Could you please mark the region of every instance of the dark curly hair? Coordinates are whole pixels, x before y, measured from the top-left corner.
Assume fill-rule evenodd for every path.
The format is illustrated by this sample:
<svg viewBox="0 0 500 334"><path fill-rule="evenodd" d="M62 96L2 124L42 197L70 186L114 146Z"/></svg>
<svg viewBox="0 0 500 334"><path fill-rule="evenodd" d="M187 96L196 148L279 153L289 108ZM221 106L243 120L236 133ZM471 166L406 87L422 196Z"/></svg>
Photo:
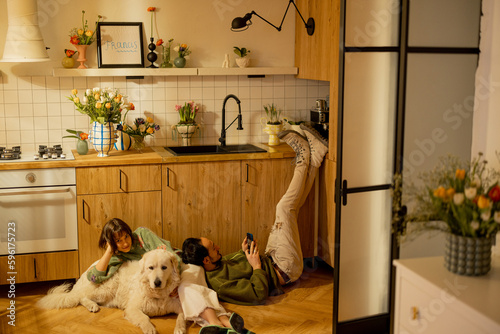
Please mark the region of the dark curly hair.
<svg viewBox="0 0 500 334"><path fill-rule="evenodd" d="M193 264L203 266L203 259L207 256L209 256L208 250L202 245L200 238L188 238L183 242L182 251L182 261L187 264Z"/></svg>
<svg viewBox="0 0 500 334"><path fill-rule="evenodd" d="M118 218L112 218L105 224L101 233L99 241L99 248L106 250L108 242L114 252L116 252L117 248L114 235L116 234L120 234L124 232L132 237L132 231L130 227L122 220Z"/></svg>

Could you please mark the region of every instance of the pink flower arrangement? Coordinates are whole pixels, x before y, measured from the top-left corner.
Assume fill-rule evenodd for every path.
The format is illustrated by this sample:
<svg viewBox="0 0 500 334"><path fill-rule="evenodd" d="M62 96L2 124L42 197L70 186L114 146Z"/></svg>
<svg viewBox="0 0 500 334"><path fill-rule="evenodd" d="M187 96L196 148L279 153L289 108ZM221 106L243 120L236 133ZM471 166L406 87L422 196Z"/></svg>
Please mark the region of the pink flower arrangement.
<svg viewBox="0 0 500 334"><path fill-rule="evenodd" d="M193 102L195 101L187 101L183 106L179 105L174 106L176 110L179 114L180 118L180 120L178 124L196 124L195 119L196 116L199 110L199 106L198 106Z"/></svg>

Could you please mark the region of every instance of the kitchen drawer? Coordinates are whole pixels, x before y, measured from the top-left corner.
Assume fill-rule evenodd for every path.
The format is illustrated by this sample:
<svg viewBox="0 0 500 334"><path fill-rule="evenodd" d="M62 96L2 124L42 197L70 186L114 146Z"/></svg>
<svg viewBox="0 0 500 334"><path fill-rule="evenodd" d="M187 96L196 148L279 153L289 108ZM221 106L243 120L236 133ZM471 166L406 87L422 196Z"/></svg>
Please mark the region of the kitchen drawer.
<svg viewBox="0 0 500 334"><path fill-rule="evenodd" d="M0 272L0 284L11 284L6 280L14 276L15 278L15 283L37 282L44 281L68 279L79 277L78 258L78 251L43 253L20 255L15 255L14 259L15 263L10 262L8 256L0 256L0 268L8 268L9 264L14 265L13 271L16 274L7 274L11 271L2 269Z"/></svg>
<svg viewBox="0 0 500 334"><path fill-rule="evenodd" d="M405 278L401 278L398 294L399 294L399 325L396 324L400 334L415 334L419 333L434 334L432 333L441 334L445 333L464 334L477 334L488 333L471 322L454 310L459 307L456 297L442 290L438 293L433 294L423 290Z"/></svg>
<svg viewBox="0 0 500 334"><path fill-rule="evenodd" d="M86 194L123 193L143 191L161 191L161 164L152 165L107 167L84 167L76 169L77 185L77 195Z"/></svg>

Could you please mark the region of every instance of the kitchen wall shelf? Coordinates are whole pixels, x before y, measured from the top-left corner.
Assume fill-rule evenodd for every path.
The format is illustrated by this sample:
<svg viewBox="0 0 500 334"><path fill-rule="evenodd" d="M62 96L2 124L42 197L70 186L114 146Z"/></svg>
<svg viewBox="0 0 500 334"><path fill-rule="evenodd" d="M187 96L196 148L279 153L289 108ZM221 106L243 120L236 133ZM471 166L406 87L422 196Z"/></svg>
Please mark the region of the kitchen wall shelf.
<svg viewBox="0 0 500 334"><path fill-rule="evenodd" d="M245 68L158 68L154 69L150 68L120 68L116 69L106 68L70 69L62 68L53 68L53 77L89 77L98 76L102 77L111 76L141 77L148 76L215 76L224 75L228 76L233 75L263 76L268 75L294 75L298 74L298 67L249 67Z"/></svg>
<svg viewBox="0 0 500 334"><path fill-rule="evenodd" d="M233 67L235 68L198 68L198 75L208 75L212 76L223 75L294 75L298 74L298 67L253 67L239 68Z"/></svg>
<svg viewBox="0 0 500 334"><path fill-rule="evenodd" d="M111 76L126 76L128 77L143 76L197 76L198 72L197 68L131 68L97 68L79 69L53 68L53 76L58 77L91 77L98 76L102 77Z"/></svg>

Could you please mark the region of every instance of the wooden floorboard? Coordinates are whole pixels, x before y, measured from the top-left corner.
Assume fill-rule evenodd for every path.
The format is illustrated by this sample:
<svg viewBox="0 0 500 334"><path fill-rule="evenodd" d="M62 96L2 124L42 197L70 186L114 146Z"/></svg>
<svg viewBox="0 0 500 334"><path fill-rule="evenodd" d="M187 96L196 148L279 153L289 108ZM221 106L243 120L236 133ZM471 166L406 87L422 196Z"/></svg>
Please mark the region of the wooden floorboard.
<svg viewBox="0 0 500 334"><path fill-rule="evenodd" d="M257 306L244 306L226 303L222 303L228 311L236 312L244 318L246 327L258 334L312 334L332 333L333 269L320 262L316 268L306 268L298 281L285 288L285 294L269 298L266 304ZM70 309L60 310L41 310L34 305L51 287L61 284L61 281L40 283L16 284L15 291L15 327L8 324L10 320L7 308L11 300L8 296L9 286L0 286L0 333L33 334L84 334L89 333L98 334L117 333L124 334L133 333L140 334L141 330L123 318L123 311L116 309L102 308L98 313L91 313L82 306ZM176 314L162 317L156 317L151 320L160 334L172 333L175 325ZM199 333L200 327L188 321L188 334Z"/></svg>

